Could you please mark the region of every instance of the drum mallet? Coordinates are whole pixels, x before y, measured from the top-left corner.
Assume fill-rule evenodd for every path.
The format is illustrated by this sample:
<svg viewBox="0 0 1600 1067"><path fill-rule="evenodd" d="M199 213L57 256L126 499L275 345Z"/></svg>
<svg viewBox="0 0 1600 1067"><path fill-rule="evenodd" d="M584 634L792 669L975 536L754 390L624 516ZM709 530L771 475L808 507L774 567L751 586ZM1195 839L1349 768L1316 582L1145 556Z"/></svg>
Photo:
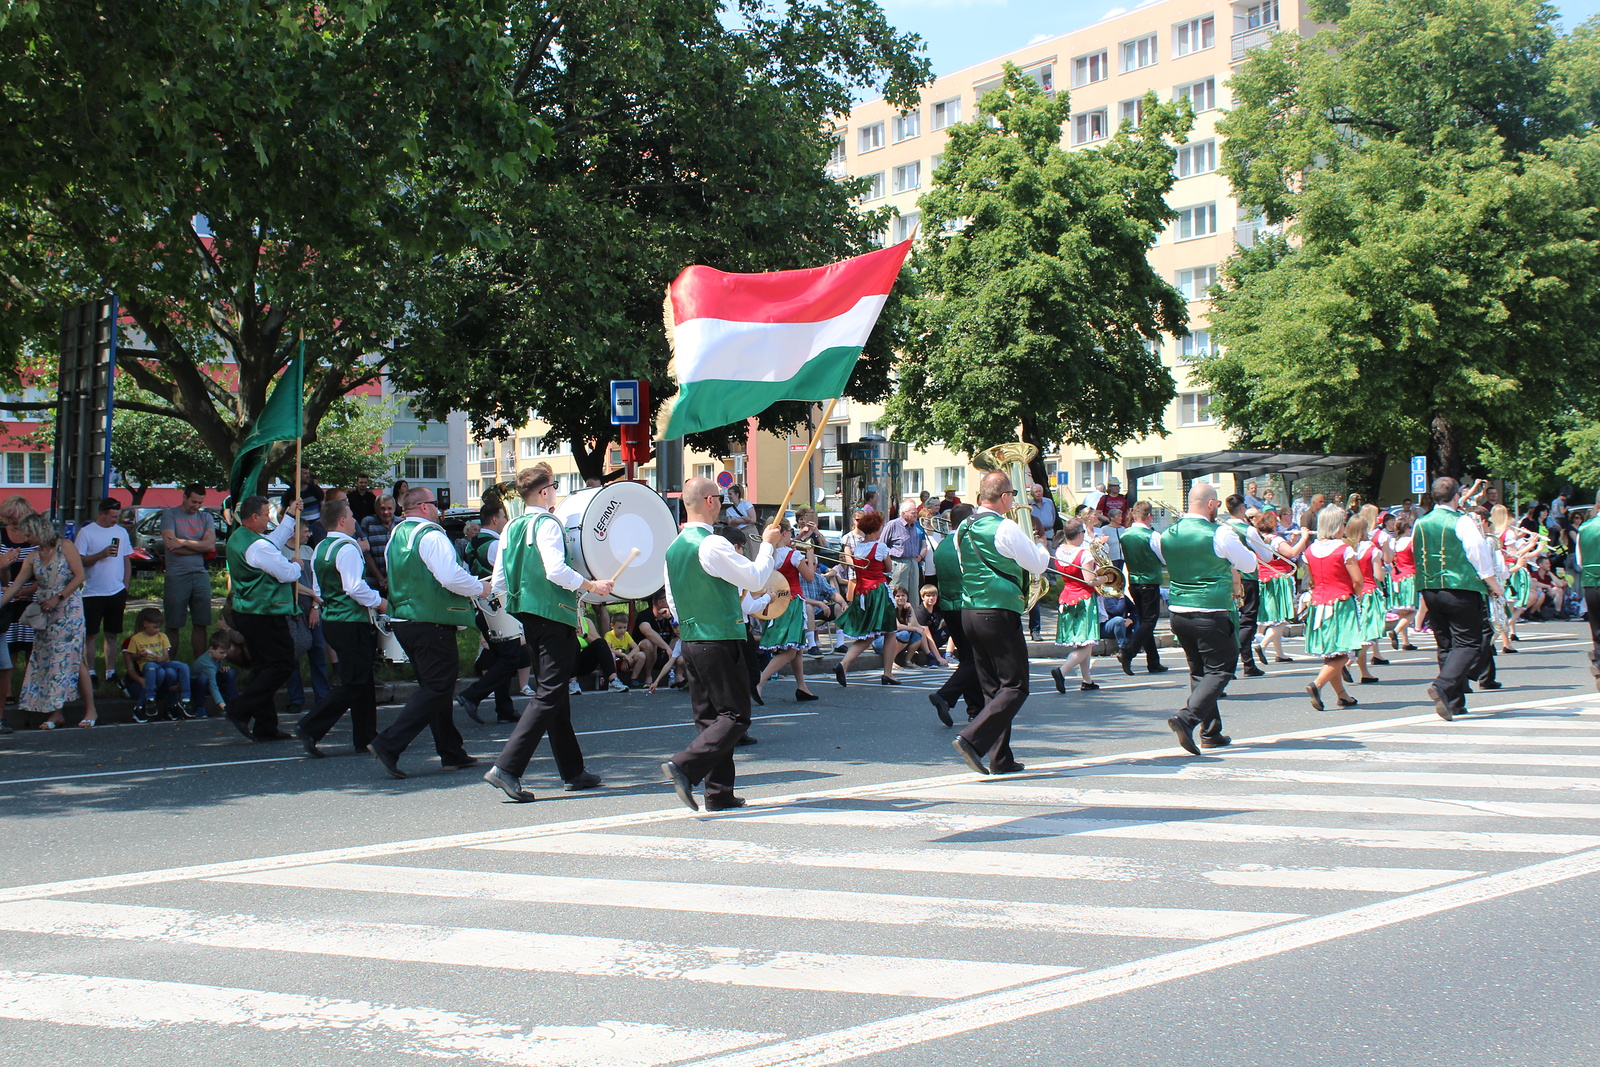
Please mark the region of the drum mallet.
<svg viewBox="0 0 1600 1067"><path fill-rule="evenodd" d="M631 564L635 558L640 555L640 550L636 547L631 549L628 556L617 569L610 581L614 584Z"/></svg>

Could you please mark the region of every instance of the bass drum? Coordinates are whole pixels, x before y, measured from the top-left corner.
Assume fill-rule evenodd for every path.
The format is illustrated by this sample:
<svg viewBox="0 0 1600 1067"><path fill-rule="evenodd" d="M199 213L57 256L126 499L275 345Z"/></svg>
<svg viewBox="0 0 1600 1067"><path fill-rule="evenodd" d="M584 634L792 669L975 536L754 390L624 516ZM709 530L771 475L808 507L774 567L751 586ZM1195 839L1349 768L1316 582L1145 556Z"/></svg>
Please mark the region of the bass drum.
<svg viewBox="0 0 1600 1067"><path fill-rule="evenodd" d="M395 664L408 664L409 659L393 630L390 618L386 615L373 612L371 616L376 629L379 655L384 661Z"/></svg>
<svg viewBox="0 0 1600 1067"><path fill-rule="evenodd" d="M577 570L592 580L611 579L635 548L639 552L616 579L613 595L607 599L584 593L581 599L587 603L614 602L642 599L662 589L665 581L665 553L679 531L668 503L652 490L636 482L620 482L584 489L567 497L553 512L565 529L569 551Z"/></svg>

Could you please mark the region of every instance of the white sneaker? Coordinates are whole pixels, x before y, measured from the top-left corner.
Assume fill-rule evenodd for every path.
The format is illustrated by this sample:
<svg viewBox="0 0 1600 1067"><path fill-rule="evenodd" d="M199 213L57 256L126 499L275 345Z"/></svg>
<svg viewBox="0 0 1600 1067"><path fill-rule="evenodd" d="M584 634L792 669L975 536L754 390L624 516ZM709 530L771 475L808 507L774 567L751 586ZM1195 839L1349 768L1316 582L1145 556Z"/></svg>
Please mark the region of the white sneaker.
<svg viewBox="0 0 1600 1067"><path fill-rule="evenodd" d="M569 681L568 694L572 696L580 695L583 691L577 680L575 679Z"/></svg>
<svg viewBox="0 0 1600 1067"><path fill-rule="evenodd" d="M527 686L523 686L520 691L520 695L527 697L531 697L535 695L534 689L529 685Z"/></svg>
<svg viewBox="0 0 1600 1067"><path fill-rule="evenodd" d="M613 678L608 686L611 692L629 692L629 686L618 678Z"/></svg>

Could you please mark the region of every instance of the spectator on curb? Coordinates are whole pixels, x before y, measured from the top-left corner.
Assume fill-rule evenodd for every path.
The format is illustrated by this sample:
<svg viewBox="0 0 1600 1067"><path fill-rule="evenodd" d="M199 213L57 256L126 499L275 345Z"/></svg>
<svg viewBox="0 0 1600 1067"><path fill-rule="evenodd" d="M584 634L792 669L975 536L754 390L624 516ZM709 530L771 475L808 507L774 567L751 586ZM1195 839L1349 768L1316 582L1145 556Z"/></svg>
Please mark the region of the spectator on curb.
<svg viewBox="0 0 1600 1067"><path fill-rule="evenodd" d="M225 715L228 707L237 697L237 673L228 661L232 643L229 630L218 630L213 636L207 650L192 666L192 704L195 718L204 718L210 715Z"/></svg>
<svg viewBox="0 0 1600 1067"><path fill-rule="evenodd" d="M94 523L84 526L74 541L88 574L82 590L85 620L84 658L91 685L96 681L94 639L100 633L107 681L115 685L117 677L117 650L120 645L128 588L131 583L133 540L118 522L121 506L115 499L107 498L100 502Z"/></svg>
<svg viewBox="0 0 1600 1067"><path fill-rule="evenodd" d="M45 622L38 628L18 704L26 711L49 716L40 729L53 729L65 724L61 709L78 694L85 703L85 715L78 725L90 728L97 723L93 692L83 660L84 629L82 600L79 590L86 579L80 556L71 542L61 541L53 524L46 517L34 513L20 520L20 530L36 551L24 562L19 573L0 598L0 605L15 599L30 583L37 582L37 607L42 610Z"/></svg>
<svg viewBox="0 0 1600 1067"><path fill-rule="evenodd" d="M387 543L396 525L395 510L395 497L384 494L377 499L375 513L360 524L360 538L374 586L381 592L387 592L388 586L386 556Z"/></svg>
<svg viewBox="0 0 1600 1067"><path fill-rule="evenodd" d="M193 658L199 658L206 646L206 632L212 624L212 591L205 558L216 551L216 527L212 516L201 508L206 491L203 485L195 483L185 486L182 504L163 513L160 527L166 558L163 592L163 607L169 640L177 650L181 629L192 622L191 647Z"/></svg>
<svg viewBox="0 0 1600 1067"><path fill-rule="evenodd" d="M162 633L163 617L159 609L151 607L138 612L134 631L122 645L124 665L130 692L136 703L131 715L135 723L148 722L151 718L181 720L191 717L186 705L192 689L189 667L174 658L172 645L166 634ZM153 707L164 698L165 707Z"/></svg>

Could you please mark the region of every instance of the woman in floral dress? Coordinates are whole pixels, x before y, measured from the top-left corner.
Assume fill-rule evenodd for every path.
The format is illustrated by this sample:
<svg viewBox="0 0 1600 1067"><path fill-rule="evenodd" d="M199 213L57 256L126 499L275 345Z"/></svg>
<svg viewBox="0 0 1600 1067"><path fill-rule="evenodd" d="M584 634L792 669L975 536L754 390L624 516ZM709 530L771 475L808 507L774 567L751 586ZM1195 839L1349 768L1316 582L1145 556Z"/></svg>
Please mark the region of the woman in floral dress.
<svg viewBox="0 0 1600 1067"><path fill-rule="evenodd" d="M85 714L79 726L92 727L96 721L93 694L83 657L85 626L80 589L86 578L79 553L70 541L60 540L52 522L37 513L24 518L18 526L35 550L23 563L16 579L0 597L0 605L10 601L31 582L37 582L37 603L44 613L46 624L37 630L18 704L27 712L48 716L41 729L53 729L66 724L61 709L81 693L85 702Z"/></svg>

